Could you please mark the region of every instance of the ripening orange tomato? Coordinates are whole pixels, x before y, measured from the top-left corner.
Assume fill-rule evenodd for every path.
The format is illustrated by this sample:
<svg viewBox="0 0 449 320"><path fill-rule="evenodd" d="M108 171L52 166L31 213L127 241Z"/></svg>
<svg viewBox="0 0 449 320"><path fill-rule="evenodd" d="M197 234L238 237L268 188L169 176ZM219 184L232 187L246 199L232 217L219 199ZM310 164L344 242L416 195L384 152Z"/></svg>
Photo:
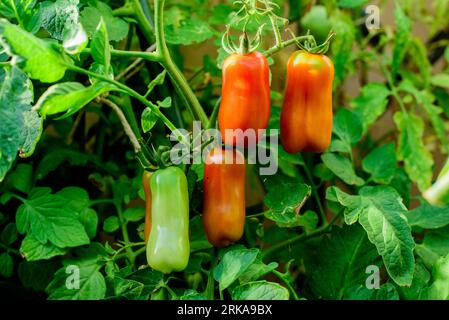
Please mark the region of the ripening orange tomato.
<svg viewBox="0 0 449 320"><path fill-rule="evenodd" d="M203 223L206 235L210 243L218 247L224 247L240 239L243 235L245 220L245 182L246 168L243 154L239 151L219 148L215 148L210 151L207 157L204 168L203 189Z"/></svg>
<svg viewBox="0 0 449 320"><path fill-rule="evenodd" d="M242 147L247 147L254 146L261 135L258 130L262 130L266 129L270 115L270 98L269 75L269 66L266 58L261 52L254 52L247 54L233 54L226 58L222 67L222 97L219 110L218 121L223 141L227 146L236 146L240 141ZM254 138L251 142L244 133L250 134L254 133ZM234 134L226 136L226 129L235 130ZM248 128L253 130L247 132Z"/></svg>
<svg viewBox="0 0 449 320"><path fill-rule="evenodd" d="M293 154L301 151L318 152L322 152L327 149L331 141L333 112L332 111L332 84L334 76L334 67L332 61L325 55L309 53L305 51L297 51L290 56L287 67L287 82L283 105L280 118L281 142L286 151Z"/></svg>

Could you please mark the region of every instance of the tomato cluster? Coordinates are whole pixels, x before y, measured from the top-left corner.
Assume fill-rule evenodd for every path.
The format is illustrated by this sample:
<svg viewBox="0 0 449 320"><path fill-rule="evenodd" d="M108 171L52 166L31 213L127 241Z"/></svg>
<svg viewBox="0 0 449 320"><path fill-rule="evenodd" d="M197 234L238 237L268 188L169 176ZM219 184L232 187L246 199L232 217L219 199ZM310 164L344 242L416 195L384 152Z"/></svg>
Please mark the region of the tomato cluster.
<svg viewBox="0 0 449 320"><path fill-rule="evenodd" d="M214 148L209 152L204 167L203 190L203 226L209 242L216 247L226 246L240 239L243 235L245 220L245 184L246 168L244 156L236 147L254 148L267 126L270 115L270 99L269 66L266 58L260 51L246 54L232 54L223 62L222 96L218 118L218 122L225 148ZM331 60L326 56L305 51L297 51L291 55L287 67L287 78L285 95L280 117L281 143L286 151L293 154L303 151L322 152L330 145L332 128L332 83L334 75L334 68ZM150 177L149 173L144 173L143 184L146 196L146 204L145 238L147 242L147 260L151 267L165 273L182 270L187 266L189 257L189 209L187 183L184 172L175 166L159 170ZM248 129L255 133L255 139L249 139Z"/></svg>

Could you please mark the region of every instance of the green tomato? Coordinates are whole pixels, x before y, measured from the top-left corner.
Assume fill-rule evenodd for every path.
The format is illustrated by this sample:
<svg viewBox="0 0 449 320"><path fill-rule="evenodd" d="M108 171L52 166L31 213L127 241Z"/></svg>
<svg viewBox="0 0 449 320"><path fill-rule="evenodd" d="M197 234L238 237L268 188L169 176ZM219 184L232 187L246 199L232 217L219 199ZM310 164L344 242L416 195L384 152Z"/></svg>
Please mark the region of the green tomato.
<svg viewBox="0 0 449 320"><path fill-rule="evenodd" d="M148 264L154 269L164 273L170 273L174 271L181 271L185 269L188 263L190 251L189 236L189 206L187 180L183 171L176 167L169 167L169 168L158 170L151 176L150 185L152 196L152 224L146 251Z"/></svg>
<svg viewBox="0 0 449 320"><path fill-rule="evenodd" d="M310 30L310 32L315 38L318 44L319 44L325 41L332 27L332 25L328 18L327 12L325 6L317 5L312 7L310 11L301 19L301 26L306 30Z"/></svg>

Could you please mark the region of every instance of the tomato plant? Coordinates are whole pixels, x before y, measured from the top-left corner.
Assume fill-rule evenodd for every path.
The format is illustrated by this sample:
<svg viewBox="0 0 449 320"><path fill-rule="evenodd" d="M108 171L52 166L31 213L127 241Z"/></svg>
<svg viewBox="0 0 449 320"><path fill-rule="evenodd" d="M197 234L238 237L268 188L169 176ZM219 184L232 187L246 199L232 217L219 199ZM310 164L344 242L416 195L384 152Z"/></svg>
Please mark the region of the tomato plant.
<svg viewBox="0 0 449 320"><path fill-rule="evenodd" d="M449 169L448 152L449 96L448 1L384 1L374 5L367 1L325 0L321 1L263 0L151 0L101 1L71 0L29 1L0 1L0 281L3 294L22 299L251 300L353 299L362 300L449 299ZM235 133L227 140L225 130Z"/></svg>

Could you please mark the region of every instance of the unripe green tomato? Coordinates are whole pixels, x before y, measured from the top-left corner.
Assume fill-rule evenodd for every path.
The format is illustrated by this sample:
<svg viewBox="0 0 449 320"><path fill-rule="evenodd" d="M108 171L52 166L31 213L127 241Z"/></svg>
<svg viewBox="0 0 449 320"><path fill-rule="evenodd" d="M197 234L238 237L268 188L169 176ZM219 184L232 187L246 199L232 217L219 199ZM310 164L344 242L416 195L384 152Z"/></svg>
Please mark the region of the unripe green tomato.
<svg viewBox="0 0 449 320"><path fill-rule="evenodd" d="M152 198L151 205L152 220L150 233L147 245L147 260L149 265L154 269L164 273L170 273L174 271L181 271L185 269L188 263L190 254L189 233L189 205L187 181L186 177L183 171L176 167L170 167L165 169L161 169L152 174L150 181L150 185Z"/></svg>

